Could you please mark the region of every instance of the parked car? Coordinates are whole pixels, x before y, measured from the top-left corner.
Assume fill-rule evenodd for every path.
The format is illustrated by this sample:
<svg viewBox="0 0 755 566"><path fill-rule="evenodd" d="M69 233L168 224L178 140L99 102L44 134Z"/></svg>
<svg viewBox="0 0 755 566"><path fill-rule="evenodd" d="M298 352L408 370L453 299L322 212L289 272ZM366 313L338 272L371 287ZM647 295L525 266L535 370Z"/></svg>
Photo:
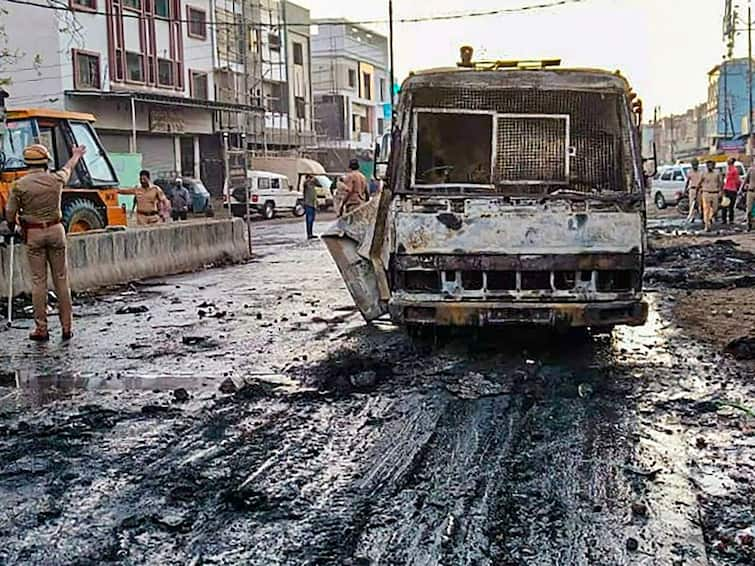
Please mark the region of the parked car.
<svg viewBox="0 0 755 566"><path fill-rule="evenodd" d="M189 193L191 199L189 205L189 211L195 213L206 213L211 210L211 195L207 189L201 181L190 177L181 177L182 182ZM158 178L153 182L162 189L166 196L170 199L173 191L176 185L176 178L169 179L167 178Z"/></svg>
<svg viewBox="0 0 755 566"><path fill-rule="evenodd" d="M651 194L655 204L658 209L663 209L669 206L674 206L679 204L682 199L686 198L686 183L688 174L692 167L690 163L679 163L672 166L667 166L661 167L652 182ZM726 162L716 163L716 169L725 177L727 166ZM735 165L738 169L743 179L745 171L744 165L740 162L736 162ZM705 163L700 163L701 170L706 167Z"/></svg>
<svg viewBox="0 0 755 566"><path fill-rule="evenodd" d="M249 199L249 208L252 213L260 214L266 219L273 219L278 213L290 212L297 216L304 215L303 194L292 189L285 175L263 171L247 171L248 186L244 187L236 187L231 192L231 211L233 216L240 217L245 217L247 213L247 195Z"/></svg>
<svg viewBox="0 0 755 566"><path fill-rule="evenodd" d="M333 195L330 189L332 181L321 164L315 160L297 157L261 157L257 156L252 158L252 165L254 169L272 172L286 176L291 186L302 194L306 175L311 174L318 180L317 190L317 203L319 209L326 209L333 206Z"/></svg>

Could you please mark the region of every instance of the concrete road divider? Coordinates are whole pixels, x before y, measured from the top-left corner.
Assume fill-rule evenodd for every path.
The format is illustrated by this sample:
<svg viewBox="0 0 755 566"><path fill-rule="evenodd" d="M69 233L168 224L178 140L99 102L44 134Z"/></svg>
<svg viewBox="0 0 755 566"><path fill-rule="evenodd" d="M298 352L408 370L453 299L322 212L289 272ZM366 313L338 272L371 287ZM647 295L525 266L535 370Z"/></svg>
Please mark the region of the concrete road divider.
<svg viewBox="0 0 755 566"><path fill-rule="evenodd" d="M68 254L69 276L72 289L78 291L119 284L150 277L159 277L191 271L213 263L243 261L249 257L246 228L242 219L226 219L222 220L206 220L167 224L149 228L131 228L120 231L100 231L68 236ZM14 294L31 292L31 279L27 260L22 245L16 249L14 261ZM7 298L9 249L0 247L0 296Z"/></svg>

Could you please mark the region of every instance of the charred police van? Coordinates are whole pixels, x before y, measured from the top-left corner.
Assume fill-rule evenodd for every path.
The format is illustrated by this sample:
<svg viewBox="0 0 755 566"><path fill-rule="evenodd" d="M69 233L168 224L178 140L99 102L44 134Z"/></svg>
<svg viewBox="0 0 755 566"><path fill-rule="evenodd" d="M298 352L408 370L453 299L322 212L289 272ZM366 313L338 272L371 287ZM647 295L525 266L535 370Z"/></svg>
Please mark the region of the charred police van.
<svg viewBox="0 0 755 566"><path fill-rule="evenodd" d="M376 151L377 156L389 154L383 191L372 201L341 219L324 238L357 305L368 321L388 314L396 323L410 325L475 326L524 323L562 327L611 328L616 325L643 325L648 309L641 292L645 248L645 181L639 134L642 107L625 78L618 73L555 67L560 62L471 62L471 49L463 49L460 67L414 73L403 84L390 143Z"/></svg>

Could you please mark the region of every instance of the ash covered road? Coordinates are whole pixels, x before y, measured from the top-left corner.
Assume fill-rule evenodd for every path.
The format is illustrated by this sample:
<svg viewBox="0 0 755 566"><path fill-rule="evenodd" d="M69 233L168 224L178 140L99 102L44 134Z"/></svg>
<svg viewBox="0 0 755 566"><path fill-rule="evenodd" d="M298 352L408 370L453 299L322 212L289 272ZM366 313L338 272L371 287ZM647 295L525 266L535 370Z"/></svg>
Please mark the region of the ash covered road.
<svg viewBox="0 0 755 566"><path fill-rule="evenodd" d="M28 320L3 333L0 360L0 564L125 564L394 565L626 565L750 564L755 556L743 533L755 521L752 419L731 405L753 399L753 366L725 356L681 331L671 317L676 292L657 284L650 289L651 321L643 328L618 330L610 337L568 336L507 330L413 342L393 327L364 325L321 241L303 242L299 223L255 225L256 257L251 263L135 285L79 300L76 338L70 346L27 344Z"/></svg>

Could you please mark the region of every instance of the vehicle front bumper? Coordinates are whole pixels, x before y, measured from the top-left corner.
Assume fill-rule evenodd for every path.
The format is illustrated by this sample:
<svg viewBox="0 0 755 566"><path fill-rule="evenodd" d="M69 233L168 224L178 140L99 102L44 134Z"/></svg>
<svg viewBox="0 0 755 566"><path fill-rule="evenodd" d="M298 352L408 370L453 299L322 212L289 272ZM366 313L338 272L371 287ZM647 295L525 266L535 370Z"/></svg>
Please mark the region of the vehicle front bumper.
<svg viewBox="0 0 755 566"><path fill-rule="evenodd" d="M444 326L475 326L512 325L517 324L567 328L572 327L601 327L617 325L639 326L646 322L648 314L648 304L643 301L621 301L578 303L556 302L543 303L531 302L524 303L490 302L451 302L441 301L414 303L393 300L389 306L392 321L402 324L414 324Z"/></svg>

